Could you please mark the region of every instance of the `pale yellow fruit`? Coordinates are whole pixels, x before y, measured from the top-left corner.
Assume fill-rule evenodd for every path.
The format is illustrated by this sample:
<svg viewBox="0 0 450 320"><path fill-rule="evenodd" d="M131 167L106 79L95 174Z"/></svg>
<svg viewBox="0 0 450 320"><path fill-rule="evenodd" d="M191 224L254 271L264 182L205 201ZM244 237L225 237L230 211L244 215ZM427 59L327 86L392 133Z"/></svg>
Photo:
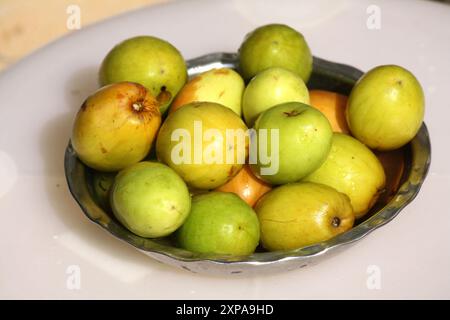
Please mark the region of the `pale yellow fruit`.
<svg viewBox="0 0 450 320"><path fill-rule="evenodd" d="M198 189L213 189L222 185L237 174L245 162L248 152L248 146L249 140L246 136L247 128L241 118L228 108L216 103L204 102L198 102L186 105L168 116L161 127L157 139L156 148L158 159L167 164L176 171L191 188ZM242 134L241 139L234 137L227 138L227 130L237 131Z"/></svg>
<svg viewBox="0 0 450 320"><path fill-rule="evenodd" d="M240 75L234 70L227 68L220 68L207 71L192 78L181 90L176 97L171 106L169 112L173 112L182 106L192 102L213 102L218 103L233 110L237 115L241 116L241 111L242 95L245 87L244 82Z"/></svg>
<svg viewBox="0 0 450 320"><path fill-rule="evenodd" d="M103 87L88 98L81 107L74 122L71 140L72 145L80 160L88 166L101 171L117 171L140 161L148 154L161 122L161 117L157 100L142 85L128 82L122 82Z"/></svg>
<svg viewBox="0 0 450 320"><path fill-rule="evenodd" d="M355 217L348 196L322 184L300 182L280 186L265 194L258 202L255 208L260 223L261 233L261 240L263 247L271 251L295 249L327 240L352 228Z"/></svg>
<svg viewBox="0 0 450 320"><path fill-rule="evenodd" d="M377 150L384 151L397 149L412 140L422 125L425 109L425 100L423 90L416 77L409 71L399 66L393 65L377 66L362 76L355 85L349 97L346 115L349 128L354 136L369 147Z"/></svg>
<svg viewBox="0 0 450 320"><path fill-rule="evenodd" d="M386 178L383 166L373 152L363 144L354 138L348 135L340 133L334 133L332 140L332 147L327 159L318 169L302 180L307 181L325 184L334 188L339 191L348 195L351 201L356 218L362 217L374 205L385 185Z"/></svg>
<svg viewBox="0 0 450 320"><path fill-rule="evenodd" d="M309 104L309 93L305 83L298 74L282 68L274 67L260 72L251 79L244 91L242 101L243 114L246 123L249 127L253 126L256 120L260 114L274 106L289 102L299 102Z"/></svg>

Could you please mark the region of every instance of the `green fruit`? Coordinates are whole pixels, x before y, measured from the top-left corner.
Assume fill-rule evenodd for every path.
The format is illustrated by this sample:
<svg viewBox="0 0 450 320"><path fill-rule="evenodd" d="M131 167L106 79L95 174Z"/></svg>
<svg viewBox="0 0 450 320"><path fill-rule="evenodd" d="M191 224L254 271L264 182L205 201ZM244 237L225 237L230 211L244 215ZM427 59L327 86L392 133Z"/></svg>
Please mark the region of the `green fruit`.
<svg viewBox="0 0 450 320"><path fill-rule="evenodd" d="M325 160L331 147L332 130L328 120L320 111L308 105L296 102L291 102L278 105L267 110L260 115L255 124L258 147L258 158L256 164L251 164L252 171L262 179L272 184L283 184L297 181L318 168ZM264 163L262 155L271 155L272 158L270 163ZM264 132L266 132L268 144L263 143ZM276 130L278 130L278 139L272 139L272 134L276 134ZM265 174L263 170L270 170Z"/></svg>
<svg viewBox="0 0 450 320"><path fill-rule="evenodd" d="M86 165L99 171L114 172L136 163L145 158L149 152L161 122L161 117L156 99L142 85L128 82L122 82L103 87L87 98L77 114L72 130L71 143L79 159Z"/></svg>
<svg viewBox="0 0 450 320"><path fill-rule="evenodd" d="M297 74L285 69L276 67L267 69L257 74L250 82L245 89L242 102L244 117L248 126L252 126L259 114L273 106L287 102L300 102L309 104L309 92L304 82Z"/></svg>
<svg viewBox="0 0 450 320"><path fill-rule="evenodd" d="M198 189L213 189L223 184L234 176L242 167L247 156L248 140L245 136L247 128L241 118L228 108L216 103L204 102L187 104L169 115L162 125L157 138L156 149L159 160L167 164L177 172L190 187ZM241 133L242 139L233 138L227 139L227 133L230 129ZM227 161L227 153L231 157Z"/></svg>
<svg viewBox="0 0 450 320"><path fill-rule="evenodd" d="M284 185L270 191L259 200L255 208L260 223L261 233L261 242L264 248L271 251L295 249L327 240L352 228L354 221L354 217L351 205L347 196L330 187L319 184L302 182Z"/></svg>
<svg viewBox="0 0 450 320"><path fill-rule="evenodd" d="M218 103L233 110L237 115L241 116L242 105L242 96L245 86L244 82L240 75L234 70L227 68L222 68L218 69L213 69L200 74L191 79L180 91L172 104L169 112L173 112L182 106L194 102L213 102Z"/></svg>
<svg viewBox="0 0 450 320"><path fill-rule="evenodd" d="M114 47L106 56L100 68L99 77L101 85L124 81L136 82L145 86L161 103L160 110L162 114L166 111L172 100L187 80L187 70L185 62L181 54L173 45L159 38L148 36L140 36L125 40Z"/></svg>
<svg viewBox="0 0 450 320"><path fill-rule="evenodd" d="M111 205L114 214L123 225L132 232L143 237L153 238L162 237L170 234L182 225L189 213L191 205L191 198L187 187L183 180L170 168L160 163L154 162L140 162L121 171L117 176L114 184L111 190Z"/></svg>
<svg viewBox="0 0 450 320"><path fill-rule="evenodd" d="M351 201L355 215L358 218L364 215L371 208L378 198L379 194L384 188L386 179L384 170L378 158L363 144L351 136L339 133L334 133L332 140L332 147L327 159L321 167L306 177L304 181L320 183L330 186L343 193L347 194Z"/></svg>
<svg viewBox="0 0 450 320"><path fill-rule="evenodd" d="M116 173L94 172L92 178L93 192L94 198L101 208L108 211L111 209L109 201L110 197L110 189L113 184L115 179Z"/></svg>
<svg viewBox="0 0 450 320"><path fill-rule="evenodd" d="M238 255L248 255L253 253L259 242L260 233L258 220L254 211L248 204L233 193L217 192L210 192L210 193L194 196L192 200L192 208L188 218L181 228L177 232L177 238L181 247L190 251L204 253Z"/></svg>
<svg viewBox="0 0 450 320"><path fill-rule="evenodd" d="M420 128L424 115L424 95L420 84L411 72L399 66L391 65L377 67L369 71L357 82L352 91L349 98L347 112L347 121L351 131L354 136L372 149L383 150L391 150L399 148L412 140Z"/></svg>
<svg viewBox="0 0 450 320"><path fill-rule="evenodd" d="M246 37L239 50L239 68L245 80L248 80L261 71L271 67L281 67L289 70L299 75L306 84L312 71L312 56L309 48L302 34L288 26L280 24L270 24L258 28L248 35Z"/></svg>

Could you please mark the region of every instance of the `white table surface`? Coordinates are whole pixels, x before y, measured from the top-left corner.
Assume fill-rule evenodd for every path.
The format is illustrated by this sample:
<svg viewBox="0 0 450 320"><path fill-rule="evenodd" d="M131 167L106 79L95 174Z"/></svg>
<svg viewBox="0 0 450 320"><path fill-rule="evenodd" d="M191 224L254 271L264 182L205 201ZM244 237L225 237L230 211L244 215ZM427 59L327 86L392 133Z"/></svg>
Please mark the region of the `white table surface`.
<svg viewBox="0 0 450 320"><path fill-rule="evenodd" d="M247 1L233 0L229 1L181 1L133 12L75 32L41 49L0 74L0 298L59 298L242 299L365 298L450 298L450 124L450 6L424 1L375 1L381 11L381 29L369 30L365 24L369 16L366 10L373 1ZM70 134L73 118L84 98L97 87L97 72L100 62L109 49L120 40L139 34L150 34L166 39L175 45L187 59L212 51L236 51L246 33L258 26L270 22L283 22L303 32L314 55L334 61L351 64L363 70L382 64L399 64L411 70L422 84L426 94L426 120L432 140L433 156L430 172L418 197L392 221L347 250L314 266L285 273L232 277L209 276L194 274L158 263L108 234L87 220L69 193L63 171L63 156ZM71 267L79 268L80 288L74 289L66 285L73 275ZM371 265L380 271L380 287L376 289L366 284L374 274Z"/></svg>

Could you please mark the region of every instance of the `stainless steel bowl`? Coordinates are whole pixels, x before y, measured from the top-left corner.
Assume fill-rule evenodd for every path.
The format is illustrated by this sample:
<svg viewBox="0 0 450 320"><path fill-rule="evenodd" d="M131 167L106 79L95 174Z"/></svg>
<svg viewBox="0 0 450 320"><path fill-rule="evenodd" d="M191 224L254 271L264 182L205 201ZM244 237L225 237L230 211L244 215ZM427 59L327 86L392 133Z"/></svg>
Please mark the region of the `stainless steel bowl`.
<svg viewBox="0 0 450 320"><path fill-rule="evenodd" d="M137 236L129 231L118 222L111 213L104 210L96 203L92 194L92 170L88 168L79 161L70 143L65 151L65 172L69 188L73 196L87 217L117 238L128 243L147 255L165 263L197 273L234 274L288 270L306 267L349 246L390 221L407 205L415 198L427 174L431 158L431 149L429 135L424 123L417 135L405 148L406 155L405 166L400 187L387 203L378 203L375 208L363 221L358 221L354 228L329 240L295 250L271 252L257 252L247 257L234 257L194 253L174 247L171 243L170 237L161 239L149 239ZM318 58L314 58L313 73L308 83L308 88L329 90L348 95L356 81L360 78L363 72L350 66L334 63ZM226 67L237 68L237 55L233 53L213 53L188 61L188 72L190 76L218 67Z"/></svg>

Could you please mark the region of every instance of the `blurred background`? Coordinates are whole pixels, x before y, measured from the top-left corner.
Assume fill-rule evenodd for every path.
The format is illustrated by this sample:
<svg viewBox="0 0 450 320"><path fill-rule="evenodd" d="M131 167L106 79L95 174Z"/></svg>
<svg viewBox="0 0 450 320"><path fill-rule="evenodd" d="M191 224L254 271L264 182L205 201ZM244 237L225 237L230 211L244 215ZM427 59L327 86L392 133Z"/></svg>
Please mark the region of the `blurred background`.
<svg viewBox="0 0 450 320"><path fill-rule="evenodd" d="M80 11L80 26L83 27L106 18L145 6L150 6L174 0L64 0L0 0L0 71L34 50L67 33L76 31L77 29L69 25L71 16L75 14L78 7ZM432 0L448 3L450 3L450 0Z"/></svg>
<svg viewBox="0 0 450 320"><path fill-rule="evenodd" d="M71 29L68 20L75 13L74 8L80 8L80 16L81 28L90 24L107 18L116 15L145 6L149 6L170 1L172 0L57 0L0 0L0 71L29 53L66 33L75 31L78 29Z"/></svg>

